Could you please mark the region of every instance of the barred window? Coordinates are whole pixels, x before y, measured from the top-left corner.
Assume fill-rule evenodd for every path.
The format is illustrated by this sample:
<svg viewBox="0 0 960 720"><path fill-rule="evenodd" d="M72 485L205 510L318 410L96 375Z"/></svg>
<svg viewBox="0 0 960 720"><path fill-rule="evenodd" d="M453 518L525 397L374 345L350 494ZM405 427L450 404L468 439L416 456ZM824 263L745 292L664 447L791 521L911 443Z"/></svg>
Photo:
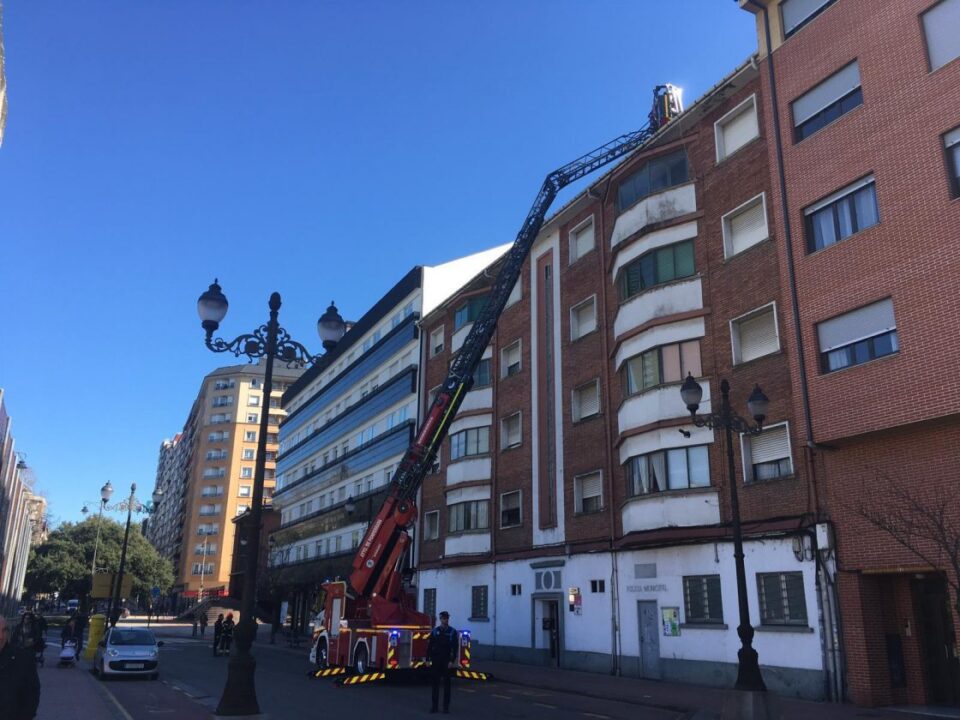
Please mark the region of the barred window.
<svg viewBox="0 0 960 720"><path fill-rule="evenodd" d="M683 578L685 609L686 623L715 623L719 624L723 622L722 595L719 575L704 575L702 576L687 576Z"/></svg>
<svg viewBox="0 0 960 720"><path fill-rule="evenodd" d="M470 619L488 619L488 586L485 585L472 587L471 615Z"/></svg>
<svg viewBox="0 0 960 720"><path fill-rule="evenodd" d="M803 576L801 572L786 572L784 573L758 573L757 577L760 605L761 623L765 625L807 625L808 621L804 595Z"/></svg>

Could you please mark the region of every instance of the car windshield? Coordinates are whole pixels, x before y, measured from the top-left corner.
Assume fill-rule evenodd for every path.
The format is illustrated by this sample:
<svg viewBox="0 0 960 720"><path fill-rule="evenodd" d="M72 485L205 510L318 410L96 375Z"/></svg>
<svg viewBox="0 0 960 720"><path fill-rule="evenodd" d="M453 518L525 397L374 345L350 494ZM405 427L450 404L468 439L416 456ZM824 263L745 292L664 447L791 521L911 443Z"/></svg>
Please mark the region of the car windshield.
<svg viewBox="0 0 960 720"><path fill-rule="evenodd" d="M134 629L129 630L115 630L111 633L109 644L112 645L131 646L154 645L156 644L154 637L149 631Z"/></svg>

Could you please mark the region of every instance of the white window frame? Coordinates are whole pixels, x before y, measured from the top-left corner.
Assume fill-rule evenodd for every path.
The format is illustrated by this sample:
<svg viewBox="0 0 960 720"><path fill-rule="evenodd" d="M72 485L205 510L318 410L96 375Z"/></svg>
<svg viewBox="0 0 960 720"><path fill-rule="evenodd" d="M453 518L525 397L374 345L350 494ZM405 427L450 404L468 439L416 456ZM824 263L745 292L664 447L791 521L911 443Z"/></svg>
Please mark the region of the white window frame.
<svg viewBox="0 0 960 720"><path fill-rule="evenodd" d="M521 488L516 490L508 491L500 494L499 511L500 529L506 529L520 527L523 525L523 492ZM503 525L503 500L505 496L514 494L518 495L519 501L518 500L519 519L517 523L508 525Z"/></svg>
<svg viewBox="0 0 960 720"><path fill-rule="evenodd" d="M769 239L770 235L769 217L766 202L766 193L762 192L722 215L721 219L725 260L741 254L747 250ZM738 252L733 252L732 236L730 228L731 224L731 219L757 203L758 199L763 211L764 222L766 230L764 237L752 243Z"/></svg>
<svg viewBox="0 0 960 720"><path fill-rule="evenodd" d="M238 496L243 498L252 497L252 485L239 485L238 488Z"/></svg>
<svg viewBox="0 0 960 720"><path fill-rule="evenodd" d="M599 322L597 312L597 296L594 294L570 307L569 313L570 315L570 341L573 342L599 330ZM576 320L577 311L588 305L593 305L593 328L586 331L581 331ZM575 335L575 327L577 331Z"/></svg>
<svg viewBox="0 0 960 720"><path fill-rule="evenodd" d="M424 524L423 528L424 536L424 541L436 540L439 539L439 527L440 513L438 509L424 513ZM431 534L428 534L428 529L427 518L432 515L435 522L433 529L435 531Z"/></svg>
<svg viewBox="0 0 960 720"><path fill-rule="evenodd" d="M523 370L522 357L522 338L509 344L500 350L500 378L503 379L521 374ZM508 375L508 365L506 361L507 354L513 347L517 347L519 369L512 375Z"/></svg>
<svg viewBox="0 0 960 720"><path fill-rule="evenodd" d="M429 357L434 357L442 353L445 349L445 325L441 325L438 327L431 331L429 337L430 346L429 351ZM440 349L436 351L437 344L434 338L438 333L440 336L439 343Z"/></svg>
<svg viewBox="0 0 960 720"><path fill-rule="evenodd" d="M574 492L575 514L584 514L582 491L582 482L584 478L594 475L599 475L600 481L600 507L595 511L590 511L589 514L596 512L600 512L606 507L604 493L604 480L602 468L588 472L579 474L574 476Z"/></svg>
<svg viewBox="0 0 960 720"><path fill-rule="evenodd" d="M734 318L729 321L733 365L736 366L774 354L781 351L782 345L779 333L779 325L776 300L753 309ZM777 341L777 347L769 352L743 361L741 354L739 324L744 321L767 312L768 308L772 308L774 329Z"/></svg>
<svg viewBox="0 0 960 720"><path fill-rule="evenodd" d="M583 220L568 231L568 264L573 265L582 258L586 256L596 248L597 241L596 236L596 227L593 214ZM576 246L576 238L577 234L584 230L588 226L592 226L593 241L590 247L583 254L575 255L574 250Z"/></svg>
<svg viewBox="0 0 960 720"><path fill-rule="evenodd" d="M753 463L752 447L750 444L750 436L740 433L740 439L742 468L744 484L770 482L776 480L754 480L753 473L752 467ZM786 430L787 441L791 470L791 475L796 475L797 471L794 458L789 425L789 421L783 421L763 426L763 433L783 426Z"/></svg>
<svg viewBox="0 0 960 720"><path fill-rule="evenodd" d="M602 402L599 377L593 379L574 388L571 392L571 419L573 423L599 416L602 411ZM582 414L579 392L591 385L595 388L597 401L597 412L589 415Z"/></svg>
<svg viewBox="0 0 960 720"><path fill-rule="evenodd" d="M758 110L755 92L726 113L714 123L714 128L716 155L716 160L718 164L731 157L761 135ZM750 112L744 108L748 105L752 107L755 123L757 128L756 135L746 142L729 152L724 146L723 131L725 127L732 119L745 112Z"/></svg>
<svg viewBox="0 0 960 720"><path fill-rule="evenodd" d="M253 468L247 467L241 467L240 474L240 479L253 479Z"/></svg>
<svg viewBox="0 0 960 720"><path fill-rule="evenodd" d="M522 411L515 412L500 419L500 448L501 450L519 447L522 445ZM506 424L515 418L518 426L517 430L518 440L514 443L509 443L509 432Z"/></svg>
<svg viewBox="0 0 960 720"><path fill-rule="evenodd" d="M506 308L511 306L522 299L522 274L517 280L508 297L504 307Z"/></svg>

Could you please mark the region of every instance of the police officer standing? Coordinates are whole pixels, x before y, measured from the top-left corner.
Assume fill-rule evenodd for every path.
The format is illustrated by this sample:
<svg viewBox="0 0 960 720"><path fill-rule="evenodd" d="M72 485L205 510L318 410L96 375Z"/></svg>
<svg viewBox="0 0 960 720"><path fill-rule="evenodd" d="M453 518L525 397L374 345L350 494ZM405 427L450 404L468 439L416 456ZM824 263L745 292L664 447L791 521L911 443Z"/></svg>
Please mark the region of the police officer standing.
<svg viewBox="0 0 960 720"><path fill-rule="evenodd" d="M431 632L428 644L428 655L431 661L432 701L430 712L435 714L438 710L438 705L440 682L443 681L444 694L443 713L449 713L451 686L451 673L457 658L459 633L449 625L449 613L442 610L439 614L440 625Z"/></svg>

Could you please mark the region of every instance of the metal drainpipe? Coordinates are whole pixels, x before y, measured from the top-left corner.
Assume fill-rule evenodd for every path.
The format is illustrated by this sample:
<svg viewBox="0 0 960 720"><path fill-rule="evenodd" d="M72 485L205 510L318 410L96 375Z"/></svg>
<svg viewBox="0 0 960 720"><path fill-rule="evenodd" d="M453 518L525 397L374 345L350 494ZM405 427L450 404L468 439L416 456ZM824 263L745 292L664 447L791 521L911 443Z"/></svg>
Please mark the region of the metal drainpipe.
<svg viewBox="0 0 960 720"><path fill-rule="evenodd" d="M615 547L616 533L616 524L614 504L612 461L607 453L607 493L609 509L611 568L611 625L612 659L611 674L618 676L622 674L621 661L621 638L619 608L619 577L617 552ZM601 335L601 350L605 369L609 359L609 350L606 324L607 316L607 296L606 269L607 265L604 212L610 186L610 179L608 178L602 194L594 196L592 187L587 192L588 196L600 201L598 231L595 235L599 247L600 269L604 276L600 291L600 317L604 320ZM612 433L610 425L614 414L607 408L604 424L605 447L608 454L612 447ZM601 375L601 397L610 400L609 387L609 369Z"/></svg>
<svg viewBox="0 0 960 720"><path fill-rule="evenodd" d="M745 1L763 13L764 33L767 52L767 62L770 90L771 115L774 128L774 141L781 210L783 216L785 245L791 310L797 354L806 439L804 451L808 476L813 489L814 507L817 519L821 519L821 511L813 452L816 446L813 435L811 411L803 341L799 313L799 302L796 284L795 267L792 245L792 232L786 188L781 127L769 16L768 8L754 0ZM838 646L839 633L835 636L833 630L834 621L839 626L839 607L833 596L837 589L826 575L826 571L818 558L817 567L817 585L826 588L826 602L824 606L829 618L827 625L821 624L821 632L826 634L826 642L823 647L823 662L825 667L834 669L831 695L833 700L840 701L842 697L842 690L838 693L835 688L843 688L842 647Z"/></svg>

